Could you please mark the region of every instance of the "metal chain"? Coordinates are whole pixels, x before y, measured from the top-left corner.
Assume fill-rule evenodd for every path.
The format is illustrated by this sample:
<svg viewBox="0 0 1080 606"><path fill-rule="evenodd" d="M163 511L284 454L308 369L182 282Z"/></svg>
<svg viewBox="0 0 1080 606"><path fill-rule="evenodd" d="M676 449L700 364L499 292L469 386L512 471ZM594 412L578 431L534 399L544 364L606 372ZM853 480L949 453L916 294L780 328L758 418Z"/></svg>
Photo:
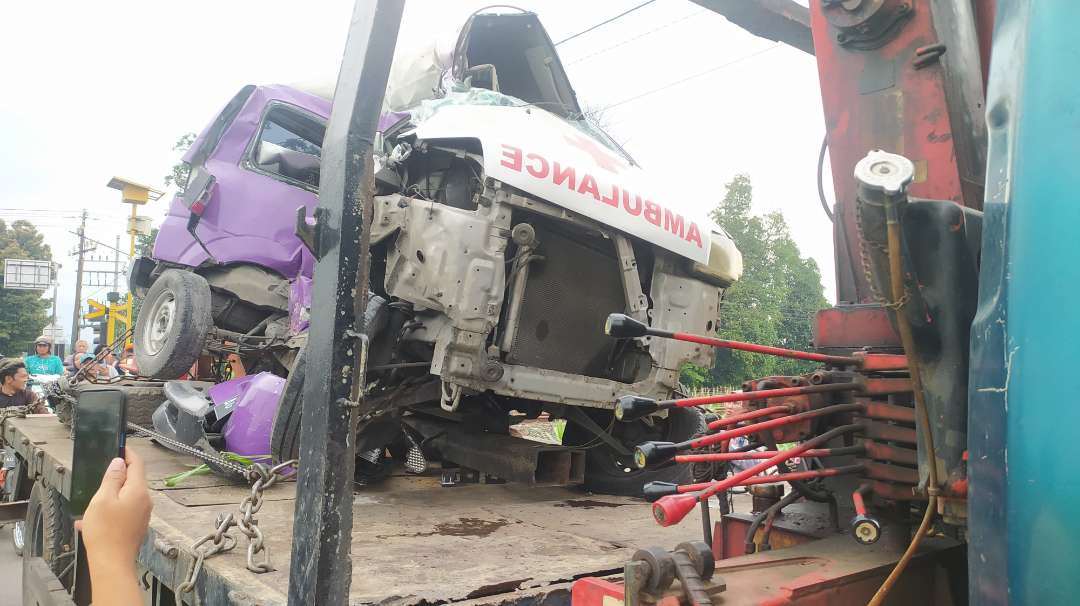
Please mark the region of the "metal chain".
<svg viewBox="0 0 1080 606"><path fill-rule="evenodd" d="M246 478L248 477L249 467L219 455L211 454L171 438L148 428L128 422L128 428L153 439L170 449L189 455L208 463L212 463Z"/></svg>
<svg viewBox="0 0 1080 606"><path fill-rule="evenodd" d="M9 418L25 418L27 415L32 413L31 406L18 406L8 407L0 409L0 426Z"/></svg>
<svg viewBox="0 0 1080 606"><path fill-rule="evenodd" d="M100 352L94 358L94 363L100 363L111 353L115 351L115 347L120 343L124 343L133 336L134 328L130 327L117 337ZM81 379L86 379L92 383L97 383L96 377L87 377L85 371L88 365L83 365L78 368L71 378L71 382L74 383Z"/></svg>
<svg viewBox="0 0 1080 606"><path fill-rule="evenodd" d="M236 546L237 540L227 533L234 525L249 539L245 566L254 573L264 573L274 570L269 561L269 553L255 515L259 512L264 502L263 492L286 475L284 469L297 465L297 460L289 460L269 468L259 463L254 463L244 470L244 476L252 483L251 492L241 502L239 508L239 516L233 513L223 514L217 518L214 531L200 538L190 548L195 557L186 580L177 586L177 593L187 593L193 589L206 558L230 550ZM262 558L256 560L260 553Z"/></svg>
<svg viewBox="0 0 1080 606"><path fill-rule="evenodd" d="M868 247L872 246L882 253L888 256L888 247L877 242L871 242L865 235L863 227L862 205L856 202L855 206L857 235L859 239L859 250L861 264L865 278L875 299L883 306L898 312L907 302L911 298L905 281L904 290L904 295L896 301L891 301L878 290L873 278Z"/></svg>
<svg viewBox="0 0 1080 606"><path fill-rule="evenodd" d="M233 549L236 544L235 538L225 533L235 524L234 515L230 513L218 516L214 532L204 536L194 543L191 548L195 558L187 579L177 587L177 593L185 593L191 591L200 572L205 558ZM208 542L209 546L204 547Z"/></svg>

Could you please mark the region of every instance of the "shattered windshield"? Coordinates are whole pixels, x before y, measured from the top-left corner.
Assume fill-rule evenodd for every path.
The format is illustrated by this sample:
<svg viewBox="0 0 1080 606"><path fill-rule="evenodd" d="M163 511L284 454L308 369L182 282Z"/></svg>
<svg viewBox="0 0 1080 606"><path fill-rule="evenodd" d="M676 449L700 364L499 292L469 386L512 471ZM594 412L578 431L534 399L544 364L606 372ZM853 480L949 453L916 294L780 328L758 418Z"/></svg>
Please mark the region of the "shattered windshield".
<svg viewBox="0 0 1080 606"><path fill-rule="evenodd" d="M593 123L585 116L580 116L575 119L564 118L556 113L549 111L537 104L529 103L521 99L485 88L466 88L460 86L437 99L422 100L420 104L408 110L414 125L423 122L446 106L485 106L536 107L558 117L599 142L609 149L625 159L634 166L639 166L628 153L597 125Z"/></svg>
<svg viewBox="0 0 1080 606"><path fill-rule="evenodd" d="M593 122L586 116L582 116L578 119L574 120L566 120L571 124L602 143L611 150L617 153L624 158L631 164L635 166L640 166L619 144L598 125Z"/></svg>

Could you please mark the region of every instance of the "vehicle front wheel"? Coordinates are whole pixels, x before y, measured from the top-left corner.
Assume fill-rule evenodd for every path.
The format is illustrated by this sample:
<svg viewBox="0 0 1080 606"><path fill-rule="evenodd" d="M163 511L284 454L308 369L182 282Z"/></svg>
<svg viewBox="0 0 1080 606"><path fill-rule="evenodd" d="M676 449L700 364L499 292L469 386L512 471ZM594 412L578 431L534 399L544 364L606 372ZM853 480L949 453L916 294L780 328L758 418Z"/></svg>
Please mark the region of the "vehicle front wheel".
<svg viewBox="0 0 1080 606"><path fill-rule="evenodd" d="M199 357L205 344L207 333L212 326L210 289L206 280L197 274L176 269L169 269L162 273L155 281L147 293L135 325L134 340L136 362L141 375L166 379L176 379L189 370Z"/></svg>
<svg viewBox="0 0 1080 606"><path fill-rule="evenodd" d="M621 454L580 425L568 420L563 436L563 444L569 446L582 446L587 447L585 477L585 487L592 492L623 496L643 496L643 485L654 480L684 484L692 482L690 465L671 465L654 469L637 469L632 456ZM679 442L706 431L704 416L697 408L676 408L670 410L667 418L653 417L627 423L614 421L612 412L594 409L584 410L600 427L607 428L631 454L638 444L649 440Z"/></svg>
<svg viewBox="0 0 1080 606"><path fill-rule="evenodd" d="M65 587L70 588L74 567L69 565L73 562L74 548L74 528L59 491L39 481L34 484L29 496L26 521L24 527L24 568L34 557L41 557Z"/></svg>

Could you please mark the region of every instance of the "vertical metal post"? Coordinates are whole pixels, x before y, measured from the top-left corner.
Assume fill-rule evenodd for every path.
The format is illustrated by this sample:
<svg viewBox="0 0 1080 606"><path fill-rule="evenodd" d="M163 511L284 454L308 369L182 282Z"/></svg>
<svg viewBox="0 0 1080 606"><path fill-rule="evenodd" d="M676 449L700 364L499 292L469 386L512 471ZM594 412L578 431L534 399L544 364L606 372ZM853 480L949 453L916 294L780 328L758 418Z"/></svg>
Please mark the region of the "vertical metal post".
<svg viewBox="0 0 1080 606"><path fill-rule="evenodd" d="M74 346L79 337L81 314L82 316L81 299L82 285L84 268L85 240L85 232L87 213L83 208L79 232L78 231L79 239L78 258L76 274L76 282L75 299L71 332L71 341L72 350L74 353Z"/></svg>
<svg viewBox="0 0 1080 606"><path fill-rule="evenodd" d="M59 284L59 272L60 264L53 263L51 270L54 277L53 281L54 293L52 300L52 310L50 320L50 330L49 335L54 341L54 349L56 349L56 343L59 339L58 327L56 319L57 309L57 303Z"/></svg>
<svg viewBox="0 0 1080 606"><path fill-rule="evenodd" d="M319 204L315 216L315 264L300 438L300 462L293 533L289 589L289 605L343 605L347 603L352 569L350 556L357 405L362 396L361 348L362 312L367 299L368 229L372 199L372 147L405 0L356 0L322 151Z"/></svg>
<svg viewBox="0 0 1080 606"><path fill-rule="evenodd" d="M703 540L711 549L713 546L713 530L709 505L710 498L707 498L700 503L703 534ZM720 496L726 496L726 491L725 490Z"/></svg>
<svg viewBox="0 0 1080 606"><path fill-rule="evenodd" d="M115 239L116 243L114 250L113 268L113 286L112 290L115 292L119 292L118 288L120 272L119 266L120 242L120 237L118 234Z"/></svg>

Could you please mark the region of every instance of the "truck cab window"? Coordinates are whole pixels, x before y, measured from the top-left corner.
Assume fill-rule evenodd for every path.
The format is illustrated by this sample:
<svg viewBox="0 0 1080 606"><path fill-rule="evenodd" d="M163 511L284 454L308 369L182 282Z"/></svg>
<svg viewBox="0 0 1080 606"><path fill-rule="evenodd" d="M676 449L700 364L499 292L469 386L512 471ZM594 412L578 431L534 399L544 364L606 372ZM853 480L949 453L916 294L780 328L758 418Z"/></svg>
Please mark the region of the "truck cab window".
<svg viewBox="0 0 1080 606"><path fill-rule="evenodd" d="M259 130L258 137L251 150L250 163L254 169L285 181L311 188L318 188L319 182L321 147L325 126L321 119L283 104L273 104L266 113Z"/></svg>

